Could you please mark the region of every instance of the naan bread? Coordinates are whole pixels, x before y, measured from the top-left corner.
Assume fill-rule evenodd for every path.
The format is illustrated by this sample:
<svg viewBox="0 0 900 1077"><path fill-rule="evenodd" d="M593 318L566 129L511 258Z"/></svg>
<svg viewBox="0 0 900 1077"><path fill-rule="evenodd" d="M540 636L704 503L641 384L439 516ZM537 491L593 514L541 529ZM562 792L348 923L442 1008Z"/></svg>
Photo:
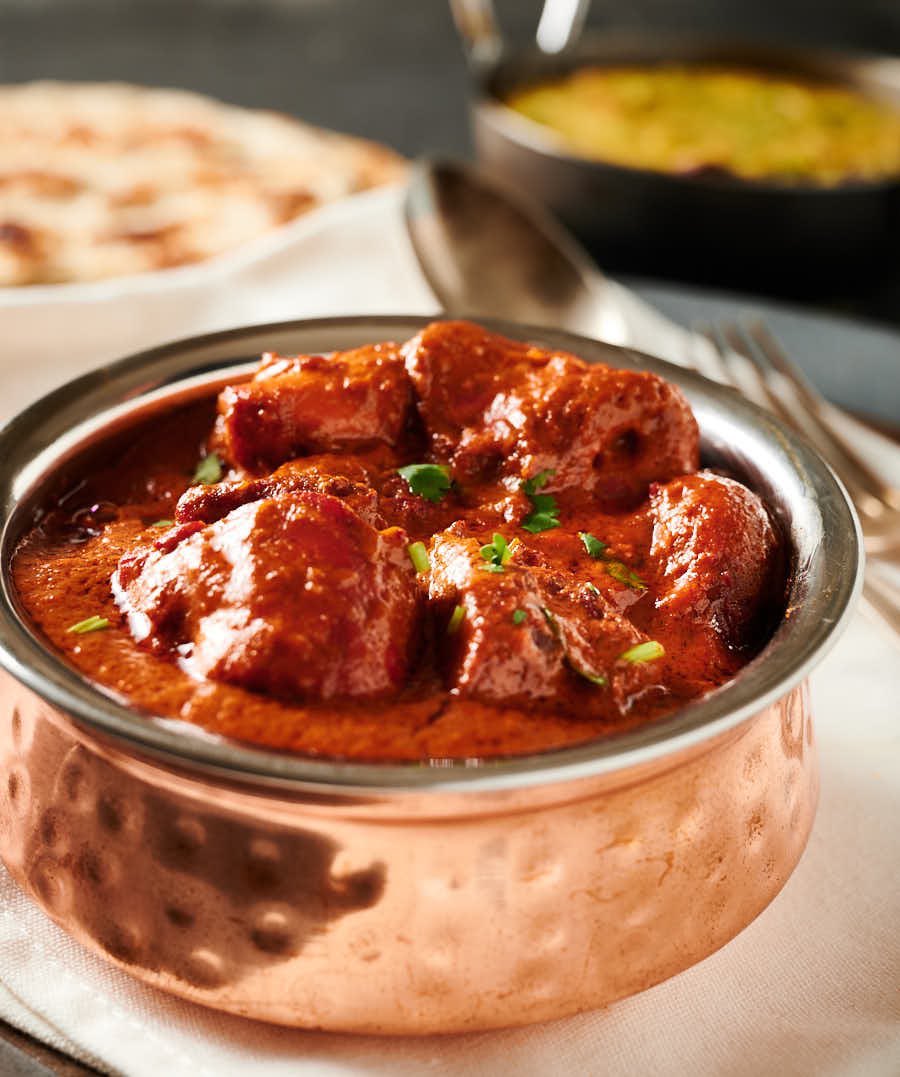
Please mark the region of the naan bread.
<svg viewBox="0 0 900 1077"><path fill-rule="evenodd" d="M117 84L37 83L0 87L0 286L89 281L198 262L233 248L316 207L358 191L399 179L405 166L399 155L376 144L314 128L281 114L243 109L190 93Z"/></svg>

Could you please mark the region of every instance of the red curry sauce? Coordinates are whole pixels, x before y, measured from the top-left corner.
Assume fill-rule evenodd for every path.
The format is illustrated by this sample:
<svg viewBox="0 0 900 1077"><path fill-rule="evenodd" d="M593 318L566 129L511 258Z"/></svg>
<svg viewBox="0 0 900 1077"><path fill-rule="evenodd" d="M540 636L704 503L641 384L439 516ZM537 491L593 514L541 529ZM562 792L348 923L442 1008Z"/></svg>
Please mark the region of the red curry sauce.
<svg viewBox="0 0 900 1077"><path fill-rule="evenodd" d="M192 405L136 429L127 446L68 491L24 540L12 566L21 600L40 631L84 676L152 713L191 722L220 735L303 753L365 760L482 757L540 751L588 739L657 717L731 679L759 645L783 590L778 541L766 509L755 494L731 478L699 469L698 427L680 390L649 373L616 370L499 337L468 323L435 323L405 345L382 344L330 356L264 357L253 379L227 387L215 403Z"/></svg>

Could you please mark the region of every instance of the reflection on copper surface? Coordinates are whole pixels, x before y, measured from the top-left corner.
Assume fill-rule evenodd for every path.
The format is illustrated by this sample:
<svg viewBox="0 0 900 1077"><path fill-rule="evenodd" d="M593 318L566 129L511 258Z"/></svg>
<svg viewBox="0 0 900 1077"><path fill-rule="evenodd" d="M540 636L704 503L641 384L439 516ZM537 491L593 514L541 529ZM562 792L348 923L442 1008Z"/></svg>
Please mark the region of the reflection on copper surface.
<svg viewBox="0 0 900 1077"><path fill-rule="evenodd" d="M280 792L172 770L136 758L79 730L35 695L4 675L0 736L0 853L23 888L69 933L133 975L166 991L225 1010L288 1025L366 1032L420 1033L492 1027L548 1019L604 1004L646 988L688 967L731 939L764 908L787 879L805 845L815 811L817 778L805 684L719 739L639 769L528 790L485 793L458 810L461 793L398 794L391 810L353 810Z"/></svg>

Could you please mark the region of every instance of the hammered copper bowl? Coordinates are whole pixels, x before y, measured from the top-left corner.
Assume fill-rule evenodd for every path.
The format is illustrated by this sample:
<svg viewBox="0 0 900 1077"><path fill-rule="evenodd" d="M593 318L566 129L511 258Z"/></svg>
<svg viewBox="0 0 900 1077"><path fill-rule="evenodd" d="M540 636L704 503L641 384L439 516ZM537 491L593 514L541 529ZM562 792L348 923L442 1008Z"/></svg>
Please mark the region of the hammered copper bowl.
<svg viewBox="0 0 900 1077"><path fill-rule="evenodd" d="M553 1018L612 1002L684 970L730 940L773 899L798 861L811 828L817 797L817 774L806 678L845 620L859 585L860 537L845 493L820 459L777 422L721 387L658 360L565 334L499 324L496 329L598 360L656 370L685 388L702 428L705 459L741 474L773 506L791 549L792 580L787 611L766 649L732 682L706 699L630 734L538 756L494 761L438 760L418 765L360 765L277 754L219 740L136 712L85 682L40 641L21 614L8 575L15 542L57 487L133 420L216 388L265 348L313 353L415 334L422 318L335 318L254 328L182 342L116 363L44 397L0 432L0 488L5 506L0 651L4 689L0 714L0 854L19 883L62 928L122 969L155 986L208 1006L287 1025L373 1033L427 1033L490 1028Z"/></svg>

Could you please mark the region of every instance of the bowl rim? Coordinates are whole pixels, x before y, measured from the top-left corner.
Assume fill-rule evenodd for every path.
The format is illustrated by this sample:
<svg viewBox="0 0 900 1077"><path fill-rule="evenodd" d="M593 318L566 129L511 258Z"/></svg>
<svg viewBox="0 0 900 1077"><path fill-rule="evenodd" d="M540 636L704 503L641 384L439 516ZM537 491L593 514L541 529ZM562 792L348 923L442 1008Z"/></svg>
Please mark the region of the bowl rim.
<svg viewBox="0 0 900 1077"><path fill-rule="evenodd" d="M746 65L763 67L766 60L789 74L791 60L801 59L834 72L836 81L853 86L853 72L872 67L876 80L891 88L900 100L900 57L857 50L794 46L760 39L735 37L721 34L692 34L664 32L651 38L634 32L622 31L605 35L590 32L561 54L545 54L536 46L504 50L495 60L475 68L477 93L472 107L506 139L544 158L586 168L598 174L620 174L647 182L659 182L744 195L778 195L817 198L886 193L900 188L900 174L870 180L851 178L832 185L786 182L767 177L748 179L726 173L678 174L586 157L568 149L554 131L512 109L495 90L494 80L529 62L555 67L564 64L569 71L594 58L600 64L603 52L619 48L647 53L645 60L608 57L611 67L666 60L668 48L708 51L747 56ZM671 62L691 63L700 60L674 55Z"/></svg>
<svg viewBox="0 0 900 1077"><path fill-rule="evenodd" d="M588 361L651 370L684 389L704 430L703 416L721 444L741 431L791 488L790 537L802 570L794 573L786 615L763 650L731 681L704 698L630 731L536 754L483 760L460 759L388 763L351 762L278 752L216 738L180 723L132 708L88 682L40 639L18 607L10 571L15 543L28 526L27 506L64 452L76 452L89 433L108 429L112 420L133 416L138 407L162 406L180 394L210 386L249 361L279 336L296 340L298 351L329 351L376 339L407 339L435 319L429 316L365 315L270 323L187 338L124 357L68 382L34 402L0 428L0 500L5 510L0 542L0 666L85 731L161 764L251 783L346 796L460 790L488 792L564 782L621 772L696 748L737 727L794 689L829 650L846 624L862 585L863 556L860 526L844 487L814 449L770 414L696 373L642 353L557 330L479 318L487 329L578 354Z"/></svg>

